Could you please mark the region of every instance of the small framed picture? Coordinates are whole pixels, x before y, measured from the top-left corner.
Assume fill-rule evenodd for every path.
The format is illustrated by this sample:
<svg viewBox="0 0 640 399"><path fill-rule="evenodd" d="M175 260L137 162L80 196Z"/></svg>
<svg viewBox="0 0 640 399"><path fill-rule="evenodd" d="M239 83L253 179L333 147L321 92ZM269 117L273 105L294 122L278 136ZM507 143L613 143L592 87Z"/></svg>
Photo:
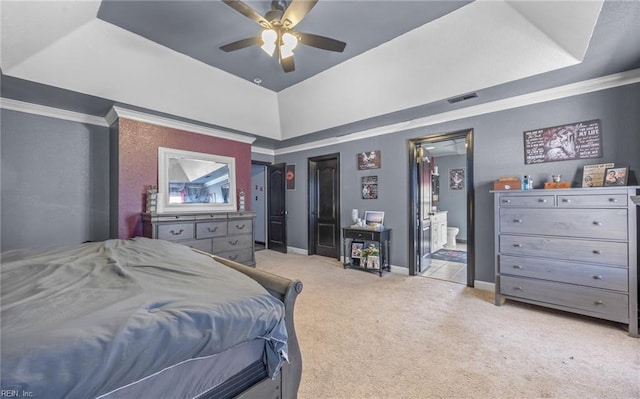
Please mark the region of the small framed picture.
<svg viewBox="0 0 640 399"><path fill-rule="evenodd" d="M375 269L380 269L380 267L379 256L375 255L369 255L367 258L367 263L366 267L368 268Z"/></svg>
<svg viewBox="0 0 640 399"><path fill-rule="evenodd" d="M380 150L375 150L373 151L364 152L357 154L357 169L360 170L376 169L381 168L381 154Z"/></svg>
<svg viewBox="0 0 640 399"><path fill-rule="evenodd" d="M352 241L351 246L351 258L354 259L358 259L362 258L362 250L364 247L364 242L358 241Z"/></svg>
<svg viewBox="0 0 640 399"><path fill-rule="evenodd" d="M384 224L384 212L382 211L365 211L365 225L371 227L382 227Z"/></svg>
<svg viewBox="0 0 640 399"><path fill-rule="evenodd" d="M628 179L628 173L629 167L621 167L619 168L607 168L605 172L604 186L626 186Z"/></svg>

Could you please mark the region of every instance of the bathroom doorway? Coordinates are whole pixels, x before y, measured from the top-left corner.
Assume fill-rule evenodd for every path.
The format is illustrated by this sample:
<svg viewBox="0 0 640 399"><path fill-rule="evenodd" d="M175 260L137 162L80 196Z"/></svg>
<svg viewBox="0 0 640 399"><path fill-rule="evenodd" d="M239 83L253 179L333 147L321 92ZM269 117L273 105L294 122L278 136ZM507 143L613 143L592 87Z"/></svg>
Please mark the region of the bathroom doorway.
<svg viewBox="0 0 640 399"><path fill-rule="evenodd" d="M473 286L475 266L474 262L473 181L473 130L465 130L409 140L411 206L410 211L411 225L409 241L411 254L409 268L410 274L450 281Z"/></svg>

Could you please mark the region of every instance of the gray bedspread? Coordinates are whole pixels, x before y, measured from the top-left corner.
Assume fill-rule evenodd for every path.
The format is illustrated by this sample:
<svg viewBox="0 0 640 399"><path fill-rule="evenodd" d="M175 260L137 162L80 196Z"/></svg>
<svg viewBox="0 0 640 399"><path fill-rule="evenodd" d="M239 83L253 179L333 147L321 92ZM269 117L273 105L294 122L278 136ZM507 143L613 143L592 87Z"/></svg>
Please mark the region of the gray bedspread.
<svg viewBox="0 0 640 399"><path fill-rule="evenodd" d="M221 352L238 344L260 338L267 342L266 358L270 375L276 375L287 353L283 305L254 280L182 245L143 238L130 240L114 240L28 254L23 251L11 251L2 254L1 286L1 372L0 389L25 392L36 398L94 398L184 361Z"/></svg>

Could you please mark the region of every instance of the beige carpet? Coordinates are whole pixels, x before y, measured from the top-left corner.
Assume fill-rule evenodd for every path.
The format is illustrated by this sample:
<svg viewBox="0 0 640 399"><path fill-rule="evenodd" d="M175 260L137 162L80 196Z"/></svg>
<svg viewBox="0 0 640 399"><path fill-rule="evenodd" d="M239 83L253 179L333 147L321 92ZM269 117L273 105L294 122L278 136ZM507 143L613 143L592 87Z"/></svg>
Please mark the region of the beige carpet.
<svg viewBox="0 0 640 399"><path fill-rule="evenodd" d="M626 335L626 326L512 302L499 307L494 305L492 293L469 288L459 284L422 277L412 277L391 273L383 277L355 270L344 270L338 261L316 256L286 255L266 250L256 253L258 268L303 281L304 287L296 305L295 320L303 357L303 374L298 398L629 398L640 398L640 340Z"/></svg>

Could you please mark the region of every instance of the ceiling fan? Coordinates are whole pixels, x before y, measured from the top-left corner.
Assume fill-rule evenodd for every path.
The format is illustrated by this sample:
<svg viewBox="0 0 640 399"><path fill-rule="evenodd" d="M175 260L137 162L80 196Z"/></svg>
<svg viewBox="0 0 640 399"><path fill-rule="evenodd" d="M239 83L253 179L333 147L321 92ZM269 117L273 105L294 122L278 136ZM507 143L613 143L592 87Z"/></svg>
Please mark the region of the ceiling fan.
<svg viewBox="0 0 640 399"><path fill-rule="evenodd" d="M261 48L271 56L277 51L279 62L285 72L290 72L295 70L293 50L298 43L325 50L340 52L344 50L346 43L319 35L294 31L293 29L314 7L318 0L275 0L271 1L271 9L263 16L241 1L235 0L223 0L223 2L246 17L256 22L264 29L261 35L243 39L221 46L220 49L226 52L234 51L254 45L261 45Z"/></svg>

